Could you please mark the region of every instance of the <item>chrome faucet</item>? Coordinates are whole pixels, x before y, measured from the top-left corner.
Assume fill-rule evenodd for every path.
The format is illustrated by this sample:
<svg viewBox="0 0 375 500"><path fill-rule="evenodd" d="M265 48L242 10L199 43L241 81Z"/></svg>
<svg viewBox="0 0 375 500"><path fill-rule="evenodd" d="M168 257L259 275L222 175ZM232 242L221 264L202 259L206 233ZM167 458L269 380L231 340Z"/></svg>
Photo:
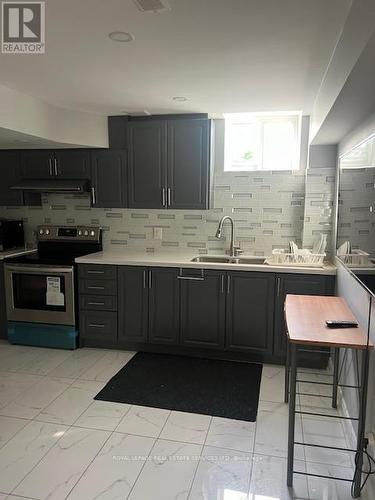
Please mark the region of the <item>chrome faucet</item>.
<svg viewBox="0 0 375 500"><path fill-rule="evenodd" d="M218 228L216 232L216 238L220 239L221 238L223 225L227 219L231 224L231 232L230 249L229 251L230 257L235 257L242 253L242 251L239 246L235 246L234 239L235 241L235 234L234 221L232 217L228 216L223 216L219 223Z"/></svg>

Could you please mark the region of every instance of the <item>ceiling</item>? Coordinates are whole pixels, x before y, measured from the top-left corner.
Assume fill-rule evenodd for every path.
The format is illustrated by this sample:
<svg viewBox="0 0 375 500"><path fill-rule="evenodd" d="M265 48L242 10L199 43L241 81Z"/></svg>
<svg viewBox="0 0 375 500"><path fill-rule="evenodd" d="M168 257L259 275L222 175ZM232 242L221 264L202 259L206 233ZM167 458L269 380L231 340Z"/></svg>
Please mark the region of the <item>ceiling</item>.
<svg viewBox="0 0 375 500"><path fill-rule="evenodd" d="M219 117L223 112L246 111L300 110L307 114L311 112L314 100L351 6L352 0L168 0L172 10L156 14L140 12L132 0L47 0L46 5L46 55L0 55L0 83L57 106L106 115L147 110L152 113L207 112L214 117ZM115 43L108 38L108 33L119 30L129 32L136 37L131 43ZM173 101L173 96L185 96L189 99L183 103Z"/></svg>

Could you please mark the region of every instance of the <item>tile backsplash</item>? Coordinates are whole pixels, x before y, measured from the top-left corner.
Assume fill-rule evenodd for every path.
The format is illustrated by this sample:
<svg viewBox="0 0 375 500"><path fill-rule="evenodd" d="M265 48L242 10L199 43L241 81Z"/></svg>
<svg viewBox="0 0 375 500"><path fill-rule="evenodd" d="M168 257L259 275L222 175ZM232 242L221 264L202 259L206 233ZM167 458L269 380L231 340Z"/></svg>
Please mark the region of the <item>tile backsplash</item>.
<svg viewBox="0 0 375 500"><path fill-rule="evenodd" d="M27 242L32 243L35 238L33 231L38 224L56 224L73 225L77 224L100 225L103 229L104 249L141 248L150 252L177 249L190 253L223 252L228 248L229 226L224 230L222 239L216 239L215 234L220 218L224 215L231 215L235 219L236 229L236 239L246 252L261 255L269 255L274 248L285 248L290 240L295 240L300 245L312 246L313 238L321 232L330 231L334 180L334 169L310 169L306 178L304 170L296 171L239 172L229 173L219 170L214 177L214 208L207 211L113 209L98 209L90 207L90 201L87 195L44 194L42 207L0 208L0 216L11 218L22 217L25 221ZM162 240L154 239L154 228L162 228Z"/></svg>

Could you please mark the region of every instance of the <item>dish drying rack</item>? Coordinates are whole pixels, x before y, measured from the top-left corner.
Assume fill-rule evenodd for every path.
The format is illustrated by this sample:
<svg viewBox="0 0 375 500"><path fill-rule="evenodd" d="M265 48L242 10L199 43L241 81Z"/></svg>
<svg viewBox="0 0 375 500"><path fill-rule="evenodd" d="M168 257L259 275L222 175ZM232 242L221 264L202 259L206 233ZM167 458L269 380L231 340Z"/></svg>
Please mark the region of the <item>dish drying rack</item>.
<svg viewBox="0 0 375 500"><path fill-rule="evenodd" d="M303 267L323 267L324 263L324 258L326 257L326 253L312 253L310 250L306 249L301 250L297 253L291 253L285 249L274 249L271 256L267 258L265 262L270 265L277 266L289 266L294 267L298 266Z"/></svg>
<svg viewBox="0 0 375 500"><path fill-rule="evenodd" d="M359 249L356 250L352 250L350 254L340 255L340 259L349 267L375 267L375 265L371 262L370 258L370 254L363 251Z"/></svg>

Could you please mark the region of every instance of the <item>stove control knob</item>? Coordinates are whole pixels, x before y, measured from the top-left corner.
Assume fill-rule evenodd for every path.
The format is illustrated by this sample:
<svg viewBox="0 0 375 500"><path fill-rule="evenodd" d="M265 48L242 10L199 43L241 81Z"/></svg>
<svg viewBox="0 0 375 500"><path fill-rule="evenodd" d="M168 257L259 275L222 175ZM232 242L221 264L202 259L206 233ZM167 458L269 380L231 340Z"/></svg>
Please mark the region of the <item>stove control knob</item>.
<svg viewBox="0 0 375 500"><path fill-rule="evenodd" d="M45 232L46 235L49 235L50 234L50 230L48 229L46 229Z"/></svg>
<svg viewBox="0 0 375 500"><path fill-rule="evenodd" d="M93 230L90 231L90 236L94 237L95 235L95 231Z"/></svg>
<svg viewBox="0 0 375 500"><path fill-rule="evenodd" d="M79 230L78 233L79 236L82 236L82 230Z"/></svg>
<svg viewBox="0 0 375 500"><path fill-rule="evenodd" d="M42 227L39 231L39 234L42 235L44 234L44 230Z"/></svg>
<svg viewBox="0 0 375 500"><path fill-rule="evenodd" d="M87 237L89 233L86 229L84 232L85 237L86 235Z"/></svg>

